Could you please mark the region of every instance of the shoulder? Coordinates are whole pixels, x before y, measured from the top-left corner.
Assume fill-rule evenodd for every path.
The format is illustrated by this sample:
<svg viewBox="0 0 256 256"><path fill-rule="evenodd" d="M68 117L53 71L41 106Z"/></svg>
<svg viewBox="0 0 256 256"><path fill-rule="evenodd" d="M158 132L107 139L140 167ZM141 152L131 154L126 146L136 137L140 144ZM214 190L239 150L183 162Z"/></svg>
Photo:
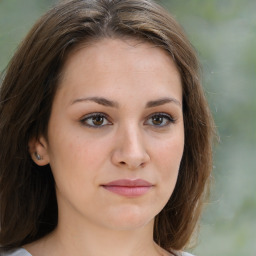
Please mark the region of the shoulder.
<svg viewBox="0 0 256 256"><path fill-rule="evenodd" d="M166 252L168 253L162 255L165 256L175 256L173 255L178 256L196 256L187 252L179 251L173 251L173 253Z"/></svg>
<svg viewBox="0 0 256 256"><path fill-rule="evenodd" d="M181 251L173 251L172 253L170 252L165 251L165 253L163 253L163 256L175 256L173 255L178 256L196 256L187 252Z"/></svg>
<svg viewBox="0 0 256 256"><path fill-rule="evenodd" d="M180 255L185 256L195 256L191 254L186 252L182 252L182 254Z"/></svg>
<svg viewBox="0 0 256 256"><path fill-rule="evenodd" d="M0 256L32 256L29 252L22 248L18 248L18 249L11 250L7 252L2 252L1 251Z"/></svg>

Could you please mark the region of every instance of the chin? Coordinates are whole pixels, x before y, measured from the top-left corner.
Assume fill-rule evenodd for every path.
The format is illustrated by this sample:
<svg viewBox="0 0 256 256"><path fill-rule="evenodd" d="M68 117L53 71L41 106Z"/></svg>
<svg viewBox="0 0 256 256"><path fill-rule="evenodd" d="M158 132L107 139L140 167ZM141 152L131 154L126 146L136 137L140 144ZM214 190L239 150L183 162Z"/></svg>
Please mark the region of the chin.
<svg viewBox="0 0 256 256"><path fill-rule="evenodd" d="M111 216L110 215L106 222L108 227L112 229L119 230L132 230L141 228L152 222L153 224L154 220L155 214L152 213L148 211L141 211L132 207L128 208L127 206L127 209L123 209L118 211L119 212L115 214Z"/></svg>

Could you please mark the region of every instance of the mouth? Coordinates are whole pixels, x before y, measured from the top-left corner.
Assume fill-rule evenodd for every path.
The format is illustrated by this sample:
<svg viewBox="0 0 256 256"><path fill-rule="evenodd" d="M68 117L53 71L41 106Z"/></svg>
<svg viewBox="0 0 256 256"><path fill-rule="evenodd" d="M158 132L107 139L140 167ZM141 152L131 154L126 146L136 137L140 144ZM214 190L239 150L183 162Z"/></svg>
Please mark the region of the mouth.
<svg viewBox="0 0 256 256"><path fill-rule="evenodd" d="M103 188L111 192L122 196L131 197L136 197L141 196L145 194L151 189L152 189L153 186L154 185L149 182L145 180L141 179L132 180L126 179L120 179L122 180L118 180L112 181L106 184L102 185Z"/></svg>

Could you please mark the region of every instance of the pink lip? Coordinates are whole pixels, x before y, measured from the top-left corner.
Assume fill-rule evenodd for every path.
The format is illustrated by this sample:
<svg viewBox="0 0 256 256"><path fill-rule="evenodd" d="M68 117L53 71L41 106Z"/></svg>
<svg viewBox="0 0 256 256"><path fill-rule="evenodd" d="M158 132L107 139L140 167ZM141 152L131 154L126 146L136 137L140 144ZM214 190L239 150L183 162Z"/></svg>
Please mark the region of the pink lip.
<svg viewBox="0 0 256 256"><path fill-rule="evenodd" d="M126 179L122 179L120 180L116 180L103 185L101 186L105 189L109 191L123 196L132 197L140 196L144 194L153 187L153 185L147 181L140 179L132 180Z"/></svg>

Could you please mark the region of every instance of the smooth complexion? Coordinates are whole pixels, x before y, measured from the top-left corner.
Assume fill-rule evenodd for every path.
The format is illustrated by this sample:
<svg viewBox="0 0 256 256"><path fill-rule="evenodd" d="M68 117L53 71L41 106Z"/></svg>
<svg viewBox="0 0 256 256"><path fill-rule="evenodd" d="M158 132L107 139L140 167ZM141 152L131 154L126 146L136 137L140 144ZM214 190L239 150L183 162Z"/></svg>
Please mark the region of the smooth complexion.
<svg viewBox="0 0 256 256"><path fill-rule="evenodd" d="M44 159L38 160L31 154L38 165L50 164L55 179L59 213L59 220L57 228L52 234L26 247L34 256L51 255L129 256L148 255L146 256L169 255L153 242L153 228L154 218L163 208L173 192L177 178L184 145L184 134L182 104L182 87L179 73L170 56L163 50L148 43L143 43L133 40L103 39L75 50L68 58L63 69L63 75L54 99L48 129L48 141L43 136L37 141L31 140L29 150L38 152Z"/></svg>

